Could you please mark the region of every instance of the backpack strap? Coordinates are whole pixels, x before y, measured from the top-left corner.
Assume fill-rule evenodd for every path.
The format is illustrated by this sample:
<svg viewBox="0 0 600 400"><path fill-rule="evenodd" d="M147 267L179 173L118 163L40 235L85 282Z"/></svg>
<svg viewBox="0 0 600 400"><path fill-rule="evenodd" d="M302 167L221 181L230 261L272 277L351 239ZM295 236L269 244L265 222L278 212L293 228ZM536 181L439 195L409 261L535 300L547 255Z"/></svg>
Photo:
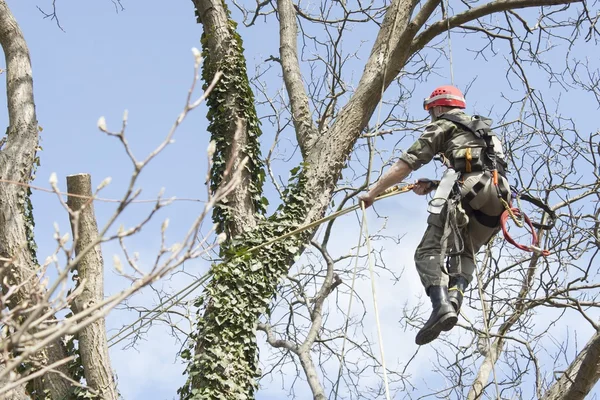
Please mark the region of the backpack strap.
<svg viewBox="0 0 600 400"><path fill-rule="evenodd" d="M475 135L479 139L485 140L487 154L492 164L493 169L497 169L501 176L505 176L506 174L507 165L505 160L496 156L492 139L495 135L491 129L491 119L476 115L475 115L471 121L468 121L464 118L458 115L449 113L445 113L438 117L455 123L466 129Z"/></svg>
<svg viewBox="0 0 600 400"><path fill-rule="evenodd" d="M477 138L485 140L487 136L493 135L490 126L491 125L486 122L491 120L483 118L479 116L474 116L474 119L471 121L465 121L465 119L457 115L449 113L445 113L438 117L452 122L453 122L465 128L474 134Z"/></svg>

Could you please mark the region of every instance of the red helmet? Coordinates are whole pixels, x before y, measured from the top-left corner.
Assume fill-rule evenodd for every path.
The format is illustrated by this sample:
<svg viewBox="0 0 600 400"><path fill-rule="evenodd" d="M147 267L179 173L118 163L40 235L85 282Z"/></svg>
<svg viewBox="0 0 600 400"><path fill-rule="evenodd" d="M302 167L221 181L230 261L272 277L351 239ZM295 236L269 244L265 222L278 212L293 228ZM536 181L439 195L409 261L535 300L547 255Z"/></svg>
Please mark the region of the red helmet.
<svg viewBox="0 0 600 400"><path fill-rule="evenodd" d="M462 108L466 108L466 102L464 97L461 91L457 87L446 85L448 86L441 86L437 88L431 93L430 97L425 99L423 105L425 110L429 110L431 108L435 106L446 106Z"/></svg>

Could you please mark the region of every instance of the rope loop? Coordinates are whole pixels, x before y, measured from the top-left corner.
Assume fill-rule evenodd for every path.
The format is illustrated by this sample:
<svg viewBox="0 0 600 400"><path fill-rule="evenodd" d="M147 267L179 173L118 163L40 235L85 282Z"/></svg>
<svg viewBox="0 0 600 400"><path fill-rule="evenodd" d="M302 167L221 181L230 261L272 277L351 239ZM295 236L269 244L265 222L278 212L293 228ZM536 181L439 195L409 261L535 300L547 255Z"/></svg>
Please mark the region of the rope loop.
<svg viewBox="0 0 600 400"><path fill-rule="evenodd" d="M533 224L530 220L527 215L517 208L509 208L503 212L500 218L502 231L506 240L516 247L522 250L546 257L551 253L547 250L543 249L539 247L538 237L535 231ZM512 238L508 232L507 223L509 216L518 224L516 218L522 218L527 226L528 226L532 236L531 245L525 245L518 243Z"/></svg>

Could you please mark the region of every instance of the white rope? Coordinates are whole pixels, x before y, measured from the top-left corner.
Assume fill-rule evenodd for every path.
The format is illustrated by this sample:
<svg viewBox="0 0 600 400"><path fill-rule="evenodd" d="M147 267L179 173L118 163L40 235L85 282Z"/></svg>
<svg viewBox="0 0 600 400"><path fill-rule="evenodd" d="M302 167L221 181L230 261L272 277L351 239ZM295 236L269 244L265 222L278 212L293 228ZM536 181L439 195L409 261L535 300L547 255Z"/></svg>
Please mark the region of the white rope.
<svg viewBox="0 0 600 400"><path fill-rule="evenodd" d="M346 316L346 320L344 330L344 334L340 358L340 363L338 372L338 376L335 387L334 392L334 399L338 399L338 391L342 373L343 369L345 353L345 348L347 339L347 335L351 311L356 278L357 274L359 257L362 238L362 234L364 222L364 218L361 220L359 237L357 247L357 251L355 259L355 264L353 272L351 284L350 297L347 311Z"/></svg>
<svg viewBox="0 0 600 400"><path fill-rule="evenodd" d="M338 372L338 377L335 385L334 394L334 399L337 400L339 385L343 368L346 341L352 303L357 272L361 243L363 228L366 224L366 214L364 205L361 201L362 216L360 226L359 241L357 247L357 252L355 265L352 278L350 297L344 330L344 335L340 358L340 364ZM372 269L370 253L371 253L369 236L367 229L366 237L368 249L369 264L371 273L371 278L372 288L376 317L384 377L384 381L386 392L386 399L390 400L389 393L389 388L382 341L381 334L374 282L374 278ZM383 61L383 72L380 99L378 103L377 119L375 130L375 138L380 128L381 116L385 86L386 75L389 62L389 49L392 34L395 30L398 18L397 12L387 41ZM373 147L375 144L375 140L373 140Z"/></svg>
<svg viewBox="0 0 600 400"><path fill-rule="evenodd" d="M361 202L362 216L360 226L359 238L355 260L355 264L352 277L350 296L344 329L344 334L340 358L340 364L337 378L334 390L334 399L337 400L338 396L338 391L344 364L345 350L351 310L352 309L353 297L358 267L363 231L364 230L366 239L370 274L372 291L375 313L381 359L381 363L383 370L383 376L386 396L386 400L390 400L389 387L382 336L376 292L374 270L371 255L371 245L367 225L366 211L364 207L364 203Z"/></svg>
<svg viewBox="0 0 600 400"><path fill-rule="evenodd" d="M488 354L490 355L492 362L492 371L496 392L496 396L497 400L500 400L499 389L495 367L496 360L494 360L494 354L492 354L492 347L491 340L488 323L486 315L486 310L483 293L481 278L480 274L478 270L475 270L477 278L479 295L482 307L482 312L484 328L488 349ZM473 246L472 238L469 233L469 238L471 245L471 249L473 256L473 261L477 269L476 259L476 255Z"/></svg>
<svg viewBox="0 0 600 400"><path fill-rule="evenodd" d="M368 225L366 222L366 213L364 203L361 203L362 207L362 219L365 221L364 226L367 248L372 292L376 322L378 337L381 359L381 363L383 370L383 377L385 388L386 399L390 400L390 395L389 386L385 361L385 356L384 349L381 326L379 317L378 304L377 300L375 278L373 262L371 255L371 244L368 229Z"/></svg>
<svg viewBox="0 0 600 400"><path fill-rule="evenodd" d="M449 10L449 0L446 0L445 5L445 15L447 22L447 37L449 52L449 67L450 71L451 83L454 86L453 62L452 53L451 36L450 31Z"/></svg>

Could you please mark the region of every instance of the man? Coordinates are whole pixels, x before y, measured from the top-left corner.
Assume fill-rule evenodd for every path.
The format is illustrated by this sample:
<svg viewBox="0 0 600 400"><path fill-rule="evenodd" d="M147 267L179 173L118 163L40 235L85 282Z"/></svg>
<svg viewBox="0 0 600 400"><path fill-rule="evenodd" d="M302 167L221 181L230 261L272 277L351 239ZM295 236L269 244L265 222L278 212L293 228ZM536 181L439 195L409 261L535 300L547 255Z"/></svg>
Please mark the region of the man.
<svg viewBox="0 0 600 400"><path fill-rule="evenodd" d="M490 130L491 119L467 116L462 110L467 106L463 94L454 86L441 86L433 91L430 97L424 101L424 108L429 112L432 122L425 129L423 134L373 186L367 193L358 197L366 207L372 205L376 197L390 187L401 182L412 172L431 161L434 156L441 153L451 166L442 180L429 208L428 226L420 243L416 250L414 260L422 283L431 301L433 310L428 320L416 336L416 344L421 345L434 341L441 332L451 330L457 322L464 292L472 279L475 268L474 255L499 231L499 218L504 209L501 199L509 200L509 185L504 175L505 163L501 143ZM460 237L447 241L449 215L456 216L463 209L469 219L460 230ZM412 190L419 195L426 195L433 190L430 180L418 180ZM447 243L456 254L449 258L450 271L446 268Z"/></svg>

